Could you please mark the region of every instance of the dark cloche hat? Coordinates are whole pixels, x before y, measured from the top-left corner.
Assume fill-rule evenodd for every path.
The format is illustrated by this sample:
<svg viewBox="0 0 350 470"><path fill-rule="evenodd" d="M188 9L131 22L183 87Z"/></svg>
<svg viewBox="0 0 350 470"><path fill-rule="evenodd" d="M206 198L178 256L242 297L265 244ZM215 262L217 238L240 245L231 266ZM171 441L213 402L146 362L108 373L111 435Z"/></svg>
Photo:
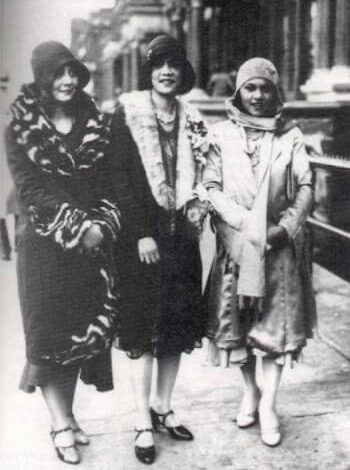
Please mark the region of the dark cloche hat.
<svg viewBox="0 0 350 470"><path fill-rule="evenodd" d="M67 65L71 65L77 73L79 80L79 87L84 88L90 80L90 74L86 66L74 57L70 50L61 43L54 41L48 41L40 44L33 50L31 63L35 82L39 88L47 92L51 92L51 87L58 69Z"/></svg>
<svg viewBox="0 0 350 470"><path fill-rule="evenodd" d="M186 51L183 45L177 39L165 34L155 37L149 44L146 53L146 65L151 68L162 59L172 57L176 58L182 64L183 72L182 83L178 92L180 94L184 94L190 91L194 86L196 78L194 70L191 64L187 59L186 55Z"/></svg>

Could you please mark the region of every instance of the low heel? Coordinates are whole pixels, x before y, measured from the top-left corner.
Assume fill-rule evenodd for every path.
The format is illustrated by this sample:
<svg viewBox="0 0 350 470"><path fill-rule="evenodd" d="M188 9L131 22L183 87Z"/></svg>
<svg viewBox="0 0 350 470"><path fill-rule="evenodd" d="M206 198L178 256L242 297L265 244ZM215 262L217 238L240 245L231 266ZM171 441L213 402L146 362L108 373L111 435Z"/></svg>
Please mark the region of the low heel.
<svg viewBox="0 0 350 470"><path fill-rule="evenodd" d="M159 433L160 431L161 425L158 419L158 417L155 413L153 409L150 409L151 421L154 432L155 433Z"/></svg>
<svg viewBox="0 0 350 470"><path fill-rule="evenodd" d="M269 447L274 447L278 446L281 442L282 437L279 428L268 429L261 428L261 439L264 444Z"/></svg>
<svg viewBox="0 0 350 470"><path fill-rule="evenodd" d="M80 463L80 455L77 446L75 445L71 426L62 429L56 430L52 430L50 433L57 456L60 460L68 464L76 465ZM66 442L57 443L57 436L66 441ZM66 439L63 438L66 433Z"/></svg>
<svg viewBox="0 0 350 470"><path fill-rule="evenodd" d="M245 414L241 413L238 414L236 419L236 423L239 428L244 429L252 426L256 424L258 417L258 413L259 412L255 411L254 412Z"/></svg>
<svg viewBox="0 0 350 470"><path fill-rule="evenodd" d="M134 448L137 459L141 462L145 464L151 464L155 461L156 455L155 446L153 445L147 447L143 447L136 445L135 444L135 448ZM153 429L149 428L145 428L147 429L135 429L136 433L135 442L141 434L145 432L151 432L153 435Z"/></svg>
<svg viewBox="0 0 350 470"><path fill-rule="evenodd" d="M166 418L175 413L171 410L166 413L162 414L158 413L152 408L150 408L150 412L153 429L157 432L162 428L166 430L173 439L177 440L190 441L194 439L193 435L185 426L181 425L172 427L166 425Z"/></svg>
<svg viewBox="0 0 350 470"><path fill-rule="evenodd" d="M260 425L261 439L264 444L270 447L276 447L281 443L282 437L280 430L280 426L278 417L275 412L272 413L274 416L273 422L267 420L265 415L260 408L259 417Z"/></svg>

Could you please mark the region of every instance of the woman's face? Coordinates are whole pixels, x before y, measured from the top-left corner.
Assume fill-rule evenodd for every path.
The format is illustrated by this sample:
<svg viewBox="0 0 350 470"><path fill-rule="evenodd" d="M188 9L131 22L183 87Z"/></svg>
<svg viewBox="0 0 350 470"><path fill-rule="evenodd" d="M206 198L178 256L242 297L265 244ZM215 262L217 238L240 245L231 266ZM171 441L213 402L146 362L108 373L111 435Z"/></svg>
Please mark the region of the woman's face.
<svg viewBox="0 0 350 470"><path fill-rule="evenodd" d="M153 90L157 92L159 95L166 96L174 96L177 92L181 84L182 78L182 67L180 61L175 58L171 58L162 60L158 63L154 64L152 69L151 78Z"/></svg>
<svg viewBox="0 0 350 470"><path fill-rule="evenodd" d="M74 96L78 88L79 81L79 77L71 66L67 65L59 69L56 74L55 78L52 85L52 95L55 100L63 103L71 100Z"/></svg>
<svg viewBox="0 0 350 470"><path fill-rule="evenodd" d="M241 104L244 111L253 116L260 117L265 117L273 115L275 111L276 93L274 85L264 78L255 78L244 83L240 89Z"/></svg>

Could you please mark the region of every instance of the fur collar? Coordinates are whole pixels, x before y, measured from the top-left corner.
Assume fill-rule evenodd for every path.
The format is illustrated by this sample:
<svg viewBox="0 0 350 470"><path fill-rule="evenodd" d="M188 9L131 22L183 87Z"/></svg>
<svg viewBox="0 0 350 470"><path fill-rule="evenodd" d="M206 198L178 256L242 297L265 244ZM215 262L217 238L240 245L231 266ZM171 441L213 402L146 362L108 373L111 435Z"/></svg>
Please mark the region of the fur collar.
<svg viewBox="0 0 350 470"><path fill-rule="evenodd" d="M150 90L136 91L121 95L120 101L124 107L126 119L126 123L137 146L153 196L160 206L168 209L167 186L160 145L158 127L151 99ZM205 127L203 120L198 112L189 105L177 100L179 119L177 150L176 183L176 209L182 208L191 197L193 188L197 180L201 165L196 156L195 142L194 135L191 131L195 127L188 124L200 123Z"/></svg>
<svg viewBox="0 0 350 470"><path fill-rule="evenodd" d="M56 130L40 103L40 98L34 86L28 85L23 87L19 95L10 108L12 118L10 125L14 133L17 142L25 151L30 160L41 168L43 172L69 176L78 171L87 169L93 166L104 154L109 141L109 132L106 126L102 115L96 108L91 98L83 92L80 96L77 105L79 124L83 127L80 144L73 154L67 150L60 135Z"/></svg>

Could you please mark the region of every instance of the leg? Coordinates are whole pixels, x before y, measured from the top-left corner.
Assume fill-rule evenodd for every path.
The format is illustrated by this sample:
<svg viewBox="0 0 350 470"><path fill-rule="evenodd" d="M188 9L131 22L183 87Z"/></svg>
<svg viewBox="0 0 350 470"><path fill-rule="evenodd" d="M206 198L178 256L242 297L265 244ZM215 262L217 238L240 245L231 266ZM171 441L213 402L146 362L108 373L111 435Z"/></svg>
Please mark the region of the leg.
<svg viewBox="0 0 350 470"><path fill-rule="evenodd" d="M76 388L77 384L79 369L78 369L75 374L76 375L72 374L71 380L67 381L66 384L67 385L66 390L67 408L69 411L68 417L69 415L70 417L73 413L73 406Z"/></svg>
<svg viewBox="0 0 350 470"><path fill-rule="evenodd" d="M19 221L19 216L18 214L14 214L14 250L17 251L18 243L18 234L17 236L18 231Z"/></svg>
<svg viewBox="0 0 350 470"><path fill-rule="evenodd" d="M276 412L276 398L282 373L282 366L278 365L273 358L264 357L263 360L262 383L262 395L259 406L259 413L261 428L262 439L265 444L272 446L276 445L280 442L281 436L279 430L279 421Z"/></svg>
<svg viewBox="0 0 350 470"><path fill-rule="evenodd" d="M142 463L149 464L154 462L156 454L153 437L153 430L149 408L150 406L150 397L152 380L153 356L149 353L144 353L139 359L130 359L130 366L132 382L137 411L136 425L135 452L136 456Z"/></svg>
<svg viewBox="0 0 350 470"><path fill-rule="evenodd" d="M136 406L137 413L136 422L136 429L147 429L152 428L150 413L149 409L150 407L150 398L152 378L153 360L153 356L149 353L144 353L139 359L129 359L133 390ZM137 445L141 447L145 447L153 445L153 437L151 433L147 432L148 433L142 433L137 440Z"/></svg>
<svg viewBox="0 0 350 470"><path fill-rule="evenodd" d="M88 445L90 442L88 437L85 433L81 428L74 415L73 410L73 406L76 388L78 377L78 372L75 377L72 377L72 381L67 384L66 394L67 402L67 408L68 412L67 416L68 418L69 424L73 431L75 443L79 445Z"/></svg>
<svg viewBox="0 0 350 470"><path fill-rule="evenodd" d="M192 440L194 435L186 428L178 423L176 417L171 408L171 400L180 364L180 360L181 354L170 355L159 358L158 363L157 388L156 395L155 404L151 411L154 428L164 427L168 431L172 438L179 440Z"/></svg>
<svg viewBox="0 0 350 470"><path fill-rule="evenodd" d="M157 388L156 391L155 404L154 408L158 413L163 414L171 410L171 400L177 376L180 364L180 359L181 357L179 353L178 355L169 355L161 357L158 360ZM169 416L170 421L172 417Z"/></svg>
<svg viewBox="0 0 350 470"><path fill-rule="evenodd" d="M10 260L11 254L11 247L5 218L0 218L0 238L1 258L4 260Z"/></svg>
<svg viewBox="0 0 350 470"><path fill-rule="evenodd" d="M68 463L78 463L80 459L79 453L76 447L73 432L69 429L71 425L69 417L71 413L73 397L78 374L78 368L74 367L62 367L62 369L57 371L54 378L48 383L41 387L42 393L50 413L53 431L52 436L55 447L59 458ZM55 431L61 431L66 430L62 432L55 433Z"/></svg>
<svg viewBox="0 0 350 470"><path fill-rule="evenodd" d="M240 368L244 383L244 393L239 412L237 418L237 423L239 427L243 428L248 427L252 425L256 422L256 417L260 393L256 381L256 357L250 353L248 356L247 362L243 365Z"/></svg>
<svg viewBox="0 0 350 470"><path fill-rule="evenodd" d="M55 429L59 429L69 425L68 417L72 412L72 405L75 388L78 375L78 368L74 367L62 367L62 370L58 370L54 378L44 386L41 387L42 393L49 410L54 430Z"/></svg>

